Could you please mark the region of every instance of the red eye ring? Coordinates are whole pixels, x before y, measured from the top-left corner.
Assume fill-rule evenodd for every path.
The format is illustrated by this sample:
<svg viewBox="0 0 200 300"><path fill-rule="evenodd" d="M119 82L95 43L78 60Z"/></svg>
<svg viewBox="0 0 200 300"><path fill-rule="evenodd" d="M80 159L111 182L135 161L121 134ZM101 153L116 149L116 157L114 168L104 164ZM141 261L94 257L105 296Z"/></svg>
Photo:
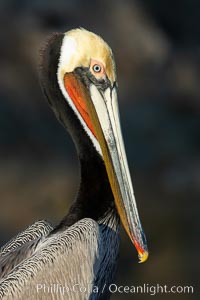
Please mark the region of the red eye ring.
<svg viewBox="0 0 200 300"><path fill-rule="evenodd" d="M102 62L99 61L94 59L91 59L90 66L90 70L93 75L98 79L104 78L106 75L105 68Z"/></svg>

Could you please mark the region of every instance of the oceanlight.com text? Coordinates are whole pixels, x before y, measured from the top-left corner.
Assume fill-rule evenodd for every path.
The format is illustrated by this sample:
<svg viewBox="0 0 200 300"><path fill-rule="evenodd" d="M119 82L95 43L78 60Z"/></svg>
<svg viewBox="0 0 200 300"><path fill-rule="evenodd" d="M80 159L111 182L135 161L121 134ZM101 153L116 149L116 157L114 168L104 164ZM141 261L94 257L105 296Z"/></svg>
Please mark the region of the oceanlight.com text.
<svg viewBox="0 0 200 300"><path fill-rule="evenodd" d="M147 294L152 296L164 294L194 294L194 287L191 285L172 285L150 284L146 283L139 285L118 285L114 283L108 285L106 284L100 287L90 284L85 286L79 283L73 284L75 285L70 286L66 284L54 283L50 284L42 283L38 283L36 286L37 293L48 294L57 294L64 295L76 293L103 294L107 290L112 294L118 293L121 294Z"/></svg>

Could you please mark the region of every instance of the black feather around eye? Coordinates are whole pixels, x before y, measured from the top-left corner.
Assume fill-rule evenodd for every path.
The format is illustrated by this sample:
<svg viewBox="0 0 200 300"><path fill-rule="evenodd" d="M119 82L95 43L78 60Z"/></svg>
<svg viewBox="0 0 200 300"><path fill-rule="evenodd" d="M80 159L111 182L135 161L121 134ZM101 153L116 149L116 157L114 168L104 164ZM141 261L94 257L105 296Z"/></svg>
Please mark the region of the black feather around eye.
<svg viewBox="0 0 200 300"><path fill-rule="evenodd" d="M102 78L98 79L92 74L88 68L84 67L79 67L74 70L74 71L79 77L80 80L89 88L89 87L91 83L95 84L95 85L99 90L104 91L109 87L111 87L111 83L107 76L106 77L105 79Z"/></svg>

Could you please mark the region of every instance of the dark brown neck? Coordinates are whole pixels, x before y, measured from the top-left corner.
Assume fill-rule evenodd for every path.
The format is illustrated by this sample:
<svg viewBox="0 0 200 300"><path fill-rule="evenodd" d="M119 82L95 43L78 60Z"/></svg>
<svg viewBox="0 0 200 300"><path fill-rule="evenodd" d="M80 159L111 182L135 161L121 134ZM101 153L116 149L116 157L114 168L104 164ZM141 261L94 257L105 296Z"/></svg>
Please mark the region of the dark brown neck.
<svg viewBox="0 0 200 300"><path fill-rule="evenodd" d="M60 226L70 226L79 220L83 218L91 218L98 221L104 217L110 212L114 213L115 209L114 200L110 185L105 168L105 166L100 156L97 154L95 149L90 149L90 151L85 153L84 157L80 157L81 173L81 181L80 186L77 197L74 203L71 207L68 214L61 222Z"/></svg>

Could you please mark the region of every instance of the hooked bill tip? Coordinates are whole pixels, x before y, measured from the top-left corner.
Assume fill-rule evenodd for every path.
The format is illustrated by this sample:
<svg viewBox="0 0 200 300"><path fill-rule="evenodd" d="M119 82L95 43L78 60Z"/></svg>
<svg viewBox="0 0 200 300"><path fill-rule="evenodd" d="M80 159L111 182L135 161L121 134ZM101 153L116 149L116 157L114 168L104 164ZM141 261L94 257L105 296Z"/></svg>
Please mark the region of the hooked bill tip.
<svg viewBox="0 0 200 300"><path fill-rule="evenodd" d="M144 262L148 259L149 253L147 249L146 240L146 238L143 242L142 247L135 238L133 241L133 242L138 253L139 263L143 263Z"/></svg>
<svg viewBox="0 0 200 300"><path fill-rule="evenodd" d="M148 251L144 251L143 253L139 253L138 258L139 256L139 263L143 263L147 260L149 255Z"/></svg>

